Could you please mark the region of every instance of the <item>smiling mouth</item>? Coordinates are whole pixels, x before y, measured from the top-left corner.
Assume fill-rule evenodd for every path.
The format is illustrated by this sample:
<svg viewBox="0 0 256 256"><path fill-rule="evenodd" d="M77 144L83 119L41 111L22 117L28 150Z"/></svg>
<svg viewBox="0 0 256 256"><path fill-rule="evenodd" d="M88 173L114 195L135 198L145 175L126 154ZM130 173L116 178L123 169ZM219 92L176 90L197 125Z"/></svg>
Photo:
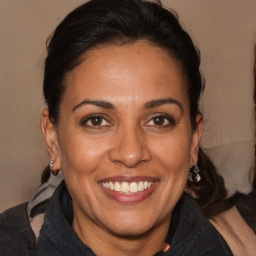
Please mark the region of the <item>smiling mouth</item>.
<svg viewBox="0 0 256 256"><path fill-rule="evenodd" d="M153 186L154 182L150 181L140 181L134 182L136 181L131 182L127 182L125 181L121 182L115 181L104 181L106 182L101 182L101 185L109 190L117 192L121 194L127 194L127 195L131 194L135 194L139 192L142 192L149 189L149 188Z"/></svg>

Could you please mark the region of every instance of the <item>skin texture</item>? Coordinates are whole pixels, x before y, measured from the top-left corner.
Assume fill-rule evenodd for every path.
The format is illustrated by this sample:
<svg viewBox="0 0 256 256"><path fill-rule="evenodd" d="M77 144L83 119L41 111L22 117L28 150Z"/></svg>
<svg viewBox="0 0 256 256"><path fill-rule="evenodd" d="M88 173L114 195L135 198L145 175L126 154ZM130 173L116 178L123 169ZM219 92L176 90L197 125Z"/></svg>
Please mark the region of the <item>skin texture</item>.
<svg viewBox="0 0 256 256"><path fill-rule="evenodd" d="M202 129L201 115L197 119L197 128L192 132L189 114L189 103L186 87L186 82L180 66L165 50L142 41L136 43L120 46L104 46L91 50L84 54L84 61L68 74L65 82L66 88L60 107L60 116L58 125L54 126L50 121L47 108L43 111L41 125L50 157L54 162L52 170L62 169L66 183L73 200L74 217L73 228L83 242L91 247L97 255L152 255L163 248L169 226L172 211L183 191L186 184L189 167L197 163L197 155ZM143 197L127 195L121 199L117 191L113 197L103 188L99 181L107 180L153 180L154 184L149 193Z"/></svg>

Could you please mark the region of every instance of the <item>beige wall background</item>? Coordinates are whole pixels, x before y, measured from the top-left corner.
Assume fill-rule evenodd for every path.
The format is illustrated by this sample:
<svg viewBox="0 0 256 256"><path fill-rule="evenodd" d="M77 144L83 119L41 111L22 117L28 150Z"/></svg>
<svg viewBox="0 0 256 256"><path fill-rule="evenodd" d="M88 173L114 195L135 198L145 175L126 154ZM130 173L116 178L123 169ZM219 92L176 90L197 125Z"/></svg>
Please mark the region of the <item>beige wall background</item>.
<svg viewBox="0 0 256 256"><path fill-rule="evenodd" d="M256 41L256 0L250 0L163 0L164 5L177 11L183 25L188 31L201 52L202 58L202 71L207 81L207 85L202 102L202 107L205 118L205 132L203 140L203 144L213 158L225 179L230 194L237 190L247 193L250 189L248 181L248 173L251 163L254 127L252 94L253 88L253 46ZM45 55L45 45L46 39L53 31L56 26L64 17L71 10L85 1L77 0L0 0L0 129L0 212L16 204L26 201L40 183L40 174L49 161L39 127L40 114L44 106L42 95L43 62Z"/></svg>

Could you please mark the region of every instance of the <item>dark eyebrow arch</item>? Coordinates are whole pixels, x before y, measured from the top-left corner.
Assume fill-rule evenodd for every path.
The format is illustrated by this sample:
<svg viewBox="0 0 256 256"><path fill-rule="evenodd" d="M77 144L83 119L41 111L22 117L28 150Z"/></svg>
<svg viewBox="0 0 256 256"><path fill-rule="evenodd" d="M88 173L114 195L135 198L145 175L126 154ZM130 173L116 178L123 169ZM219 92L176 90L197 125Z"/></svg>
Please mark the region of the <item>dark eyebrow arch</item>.
<svg viewBox="0 0 256 256"><path fill-rule="evenodd" d="M178 106L182 112L183 114L184 110L182 104L178 101L174 99L170 98L165 98L167 99L158 99L150 101L146 103L145 103L144 107L147 109L148 109L160 106L166 104L174 104Z"/></svg>
<svg viewBox="0 0 256 256"><path fill-rule="evenodd" d="M84 105L94 105L102 108L109 109L115 109L114 105L108 102L100 100L91 100L85 99L87 100L84 100L72 108L72 112L73 112L80 107Z"/></svg>

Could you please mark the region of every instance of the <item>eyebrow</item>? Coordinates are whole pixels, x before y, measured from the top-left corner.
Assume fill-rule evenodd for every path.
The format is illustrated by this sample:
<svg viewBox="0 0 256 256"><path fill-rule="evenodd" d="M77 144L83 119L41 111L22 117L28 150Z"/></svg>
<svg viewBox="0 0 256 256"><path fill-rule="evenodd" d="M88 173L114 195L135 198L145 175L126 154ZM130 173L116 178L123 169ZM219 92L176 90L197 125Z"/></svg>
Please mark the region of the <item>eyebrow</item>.
<svg viewBox="0 0 256 256"><path fill-rule="evenodd" d="M178 106L183 113L184 111L182 104L178 101L174 99L170 98L165 98L163 99L158 99L150 101L144 104L144 108L147 109L154 108L162 105L169 104L174 104ZM72 108L72 112L84 105L92 105L107 109L115 109L115 106L111 103L101 100L92 100L86 99L84 100Z"/></svg>
<svg viewBox="0 0 256 256"><path fill-rule="evenodd" d="M184 110L182 104L178 101L172 98L166 98L162 99L158 99L150 101L146 103L145 103L144 107L147 109L153 108L156 107L167 104L174 104L178 106L182 112L183 114Z"/></svg>
<svg viewBox="0 0 256 256"><path fill-rule="evenodd" d="M72 112L73 112L80 107L84 105L94 105L102 108L109 109L115 109L114 105L108 102L100 100L91 100L85 99L87 100L84 100L75 106L73 107Z"/></svg>

